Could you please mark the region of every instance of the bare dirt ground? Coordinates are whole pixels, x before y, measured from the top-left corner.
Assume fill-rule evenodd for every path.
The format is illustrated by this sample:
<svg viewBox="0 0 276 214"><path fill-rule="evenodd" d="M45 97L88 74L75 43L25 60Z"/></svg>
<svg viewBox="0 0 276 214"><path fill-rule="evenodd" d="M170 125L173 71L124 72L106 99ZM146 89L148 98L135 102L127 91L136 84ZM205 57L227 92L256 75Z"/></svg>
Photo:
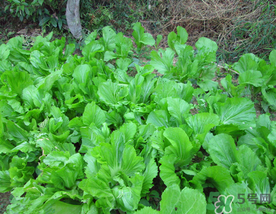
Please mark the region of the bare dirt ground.
<svg viewBox="0 0 276 214"><path fill-rule="evenodd" d="M8 192L6 193L0 193L0 214L3 214L5 212L6 208L10 202L10 195L12 195Z"/></svg>

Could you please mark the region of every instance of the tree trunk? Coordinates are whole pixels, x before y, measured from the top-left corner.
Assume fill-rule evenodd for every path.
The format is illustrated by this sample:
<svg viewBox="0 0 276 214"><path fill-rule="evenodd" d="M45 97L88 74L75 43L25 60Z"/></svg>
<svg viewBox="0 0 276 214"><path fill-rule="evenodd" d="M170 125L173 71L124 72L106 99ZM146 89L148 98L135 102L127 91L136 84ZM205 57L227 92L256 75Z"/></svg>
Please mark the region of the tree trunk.
<svg viewBox="0 0 276 214"><path fill-rule="evenodd" d="M80 0L69 0L67 1L66 12L66 17L68 26L73 36L78 39L82 37L82 29L80 20L79 7Z"/></svg>

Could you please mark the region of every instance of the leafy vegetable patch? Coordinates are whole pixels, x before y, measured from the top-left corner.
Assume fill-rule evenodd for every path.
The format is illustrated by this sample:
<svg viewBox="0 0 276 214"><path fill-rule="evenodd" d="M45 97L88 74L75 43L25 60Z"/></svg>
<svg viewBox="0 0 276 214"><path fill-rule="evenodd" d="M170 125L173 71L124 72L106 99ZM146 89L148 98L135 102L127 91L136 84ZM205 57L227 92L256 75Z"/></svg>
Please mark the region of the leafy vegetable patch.
<svg viewBox="0 0 276 214"><path fill-rule="evenodd" d="M135 48L130 38L124 37L122 33L116 33L109 27L105 27L99 40L95 31L87 37L82 48L82 56L72 55L75 49L73 44L65 45L65 39L51 41L52 33L44 38L39 36L30 50L23 49L21 37L12 38L8 43L0 46L0 98L0 192L12 191L13 198L6 213L167 213L217 213L228 212L273 213L276 205L275 183L276 177L276 122L270 120L269 114L262 114L257 118L252 98L261 92L263 109L276 110L276 50L271 52L268 63L252 54L246 54L231 67L239 74L237 86L232 81L232 77L229 73L219 84L213 80L217 70L216 59L217 44L206 38L200 38L196 44L196 50L185 44L188 38L185 28L177 27L177 33L171 33L168 37L169 48L154 50L150 53L151 61L143 66L137 57L147 45L157 47L161 37L155 41L151 34L145 33L140 23L135 23L133 33ZM127 74L131 71L138 72L134 77ZM155 76L155 69L163 76Z"/></svg>

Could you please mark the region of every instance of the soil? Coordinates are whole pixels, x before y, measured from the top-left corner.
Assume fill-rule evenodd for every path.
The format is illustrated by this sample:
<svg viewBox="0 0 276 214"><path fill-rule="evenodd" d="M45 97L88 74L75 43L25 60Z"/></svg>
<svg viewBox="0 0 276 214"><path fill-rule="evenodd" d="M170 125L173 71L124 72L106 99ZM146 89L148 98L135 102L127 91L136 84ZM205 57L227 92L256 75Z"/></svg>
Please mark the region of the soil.
<svg viewBox="0 0 276 214"><path fill-rule="evenodd" d="M6 211L6 207L9 205L10 201L10 196L11 196L10 192L6 192L8 193L0 193L0 214L2 214Z"/></svg>

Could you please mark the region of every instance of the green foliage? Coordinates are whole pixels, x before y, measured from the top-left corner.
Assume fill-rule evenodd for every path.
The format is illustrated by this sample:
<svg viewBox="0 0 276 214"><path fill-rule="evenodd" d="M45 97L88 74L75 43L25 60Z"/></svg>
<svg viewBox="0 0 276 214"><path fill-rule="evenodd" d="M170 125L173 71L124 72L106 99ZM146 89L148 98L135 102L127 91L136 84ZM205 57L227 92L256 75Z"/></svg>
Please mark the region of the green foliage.
<svg viewBox="0 0 276 214"><path fill-rule="evenodd" d="M134 30L132 34L134 38L134 41L137 47L137 51L138 53L140 52L142 47L146 45L148 45L153 46L155 43L155 41L152 35L148 33L144 33L144 29L141 25L141 23L137 22L133 27Z"/></svg>
<svg viewBox="0 0 276 214"><path fill-rule="evenodd" d="M71 212L83 214L96 213L209 213L230 206L224 203L217 207L207 199L211 197L210 189L221 195L231 195L231 209L236 213L241 209L249 208L259 213L258 208L270 208L275 212L276 146L276 121L271 121L268 114L257 116L253 101L246 96L248 85L263 94L264 102L267 108L275 109L275 51L271 51L269 64L252 54L245 55L231 67L239 74L239 85L233 85L231 74L222 81L222 88L213 81L217 47L216 43L206 38L200 38L196 44L196 50L185 44L187 37L185 29L179 27L177 34L170 36L169 41L173 47L151 52L151 62L141 67L134 57L144 47L156 45L155 40L137 23L133 28L134 48L131 40L116 32L110 27L104 27L99 38L95 30L86 38L82 50L82 56L72 55L76 46L66 43L64 38L52 41L52 33L45 37L37 37L31 49L23 49L21 36L13 38L7 43L0 46L0 153L0 192L12 191L13 197L6 213L66 213ZM258 200L253 204L248 200L241 205L239 195L253 193L257 195ZM271 194L271 201L263 203L259 199L264 194ZM134 76L128 75L129 69L134 69L138 73ZM153 70L157 70L164 75L157 77Z"/></svg>
<svg viewBox="0 0 276 214"><path fill-rule="evenodd" d="M122 31L124 32L131 29L133 24L141 19L145 16L147 2L143 0L136 1L130 0L123 1L121 0L112 0L114 1L107 0L103 1L97 0L84 0L80 2L80 9L82 25L85 28L89 30L101 29L105 26L110 25L117 31Z"/></svg>
<svg viewBox="0 0 276 214"><path fill-rule="evenodd" d="M18 17L20 21L31 19L32 19L33 22L38 22L41 27L59 28L60 30L62 29L62 25L66 23L65 16L65 6L66 0L61 1L49 0L35 0L31 1L19 0L8 0L9 4L5 7L5 11L9 11L14 17Z"/></svg>

